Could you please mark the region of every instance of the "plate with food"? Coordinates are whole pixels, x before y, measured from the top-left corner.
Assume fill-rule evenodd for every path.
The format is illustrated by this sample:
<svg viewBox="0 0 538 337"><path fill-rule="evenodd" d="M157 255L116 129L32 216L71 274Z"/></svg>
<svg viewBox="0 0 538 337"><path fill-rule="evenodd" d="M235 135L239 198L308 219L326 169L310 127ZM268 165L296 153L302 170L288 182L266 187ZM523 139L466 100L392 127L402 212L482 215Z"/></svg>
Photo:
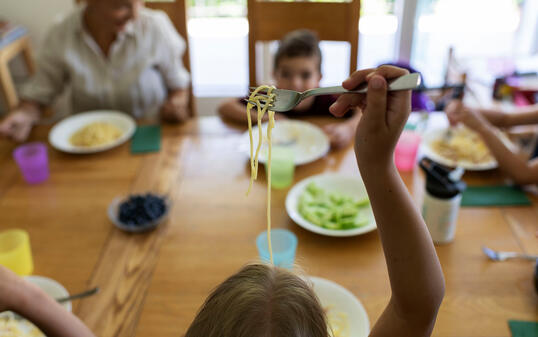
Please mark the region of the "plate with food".
<svg viewBox="0 0 538 337"><path fill-rule="evenodd" d="M107 212L110 220L115 226L122 230L133 233L141 233L153 230L160 224L167 220L171 207L171 201L169 197L147 192L146 194L134 194L127 197L116 197L109 206Z"/></svg>
<svg viewBox="0 0 538 337"><path fill-rule="evenodd" d="M339 237L360 235L372 231L377 228L364 183L360 177L337 174L321 174L303 180L296 184L288 193L286 200L286 209L290 218L300 226L308 230L322 235Z"/></svg>
<svg viewBox="0 0 538 337"><path fill-rule="evenodd" d="M101 110L77 114L64 119L56 124L51 130L49 134L49 141L52 146L58 150L70 153L82 154L95 153L105 151L120 145L127 141L134 134L136 127L136 122L132 117L122 112Z"/></svg>
<svg viewBox="0 0 538 337"><path fill-rule="evenodd" d="M286 147L292 150L294 154L294 161L295 165L300 165L312 162L326 155L330 148L330 143L328 138L321 128L313 124L306 122L294 120L277 120L272 131L272 146ZM240 149L246 156L250 157L250 137L248 131L242 135L240 143ZM259 162L264 164L267 160L268 150L268 139L262 136L262 144L259 155ZM258 126L252 128L253 145L254 153L259 142L259 131ZM262 123L262 135L266 134L268 123Z"/></svg>
<svg viewBox="0 0 538 337"><path fill-rule="evenodd" d="M472 170L477 171L497 168L498 164L479 134L463 126L458 127L430 129L424 133L421 148L421 153L425 156L430 158L436 162L451 167L455 167L459 166L467 170ZM504 134L499 132L499 136L508 147L513 147L512 144Z"/></svg>
<svg viewBox="0 0 538 337"><path fill-rule="evenodd" d="M329 333L331 337L367 337L369 333L370 327L369 319L365 309L361 303L349 290L334 282L318 277L308 277L312 283L313 289L326 313L328 323Z"/></svg>

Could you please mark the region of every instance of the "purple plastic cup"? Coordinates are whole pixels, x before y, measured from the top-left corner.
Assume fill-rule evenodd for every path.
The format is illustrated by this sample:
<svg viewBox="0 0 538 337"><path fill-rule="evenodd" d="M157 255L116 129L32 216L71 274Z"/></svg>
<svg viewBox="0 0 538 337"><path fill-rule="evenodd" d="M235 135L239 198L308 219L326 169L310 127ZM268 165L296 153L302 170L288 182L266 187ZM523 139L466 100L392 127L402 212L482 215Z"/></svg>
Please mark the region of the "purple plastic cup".
<svg viewBox="0 0 538 337"><path fill-rule="evenodd" d="M38 184L48 179L49 175L48 157L47 152L47 146L43 143L39 142L35 142L22 145L16 148L13 153L13 156L19 167L26 182L30 184Z"/></svg>

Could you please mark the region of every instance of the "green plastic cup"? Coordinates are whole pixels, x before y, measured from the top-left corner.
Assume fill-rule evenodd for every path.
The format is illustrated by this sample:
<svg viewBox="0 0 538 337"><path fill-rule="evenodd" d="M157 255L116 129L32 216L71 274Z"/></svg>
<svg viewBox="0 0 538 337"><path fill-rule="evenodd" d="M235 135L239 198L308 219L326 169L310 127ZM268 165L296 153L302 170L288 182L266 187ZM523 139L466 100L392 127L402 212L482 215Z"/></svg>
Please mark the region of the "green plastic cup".
<svg viewBox="0 0 538 337"><path fill-rule="evenodd" d="M293 182L294 171L295 167L294 158L294 151L292 148L283 146L273 146L272 150L271 167L271 187L275 189L283 189L289 187ZM265 165L267 174L268 169L268 165Z"/></svg>

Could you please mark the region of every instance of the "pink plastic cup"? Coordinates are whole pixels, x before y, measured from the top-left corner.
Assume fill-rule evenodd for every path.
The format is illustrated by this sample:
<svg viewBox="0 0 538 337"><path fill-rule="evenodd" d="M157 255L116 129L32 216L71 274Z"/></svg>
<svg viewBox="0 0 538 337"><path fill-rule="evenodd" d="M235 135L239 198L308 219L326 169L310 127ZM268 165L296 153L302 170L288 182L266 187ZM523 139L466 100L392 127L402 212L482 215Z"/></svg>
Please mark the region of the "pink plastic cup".
<svg viewBox="0 0 538 337"><path fill-rule="evenodd" d="M417 151L421 141L421 137L416 132L404 130L401 135L399 140L396 146L395 151L394 158L396 167L401 171L410 171L414 168L416 160Z"/></svg>
<svg viewBox="0 0 538 337"><path fill-rule="evenodd" d="M47 146L43 143L39 142L35 142L22 145L16 148L13 153L13 156L19 167L26 182L30 184L38 184L48 179L49 175L48 157L47 152Z"/></svg>

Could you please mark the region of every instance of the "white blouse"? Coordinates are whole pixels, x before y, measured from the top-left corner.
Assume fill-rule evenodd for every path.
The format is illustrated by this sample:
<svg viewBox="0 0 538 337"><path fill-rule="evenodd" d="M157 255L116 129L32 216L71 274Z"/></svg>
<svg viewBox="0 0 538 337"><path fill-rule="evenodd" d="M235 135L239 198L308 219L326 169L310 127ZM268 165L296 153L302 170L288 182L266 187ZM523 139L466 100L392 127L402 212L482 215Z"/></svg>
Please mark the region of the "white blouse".
<svg viewBox="0 0 538 337"><path fill-rule="evenodd" d="M84 8L78 8L75 12L54 26L48 33L37 59L38 69L35 75L22 87L20 95L24 99L47 105L52 104L55 98L66 88L71 89L71 104L73 113L98 109L110 109L119 110L130 114L137 118L148 118L155 117L166 98L169 90L187 88L191 78L182 63L182 56L185 50L185 42L175 29L165 12L141 8L138 18L128 23L111 47L107 58L83 26L83 18Z"/></svg>

